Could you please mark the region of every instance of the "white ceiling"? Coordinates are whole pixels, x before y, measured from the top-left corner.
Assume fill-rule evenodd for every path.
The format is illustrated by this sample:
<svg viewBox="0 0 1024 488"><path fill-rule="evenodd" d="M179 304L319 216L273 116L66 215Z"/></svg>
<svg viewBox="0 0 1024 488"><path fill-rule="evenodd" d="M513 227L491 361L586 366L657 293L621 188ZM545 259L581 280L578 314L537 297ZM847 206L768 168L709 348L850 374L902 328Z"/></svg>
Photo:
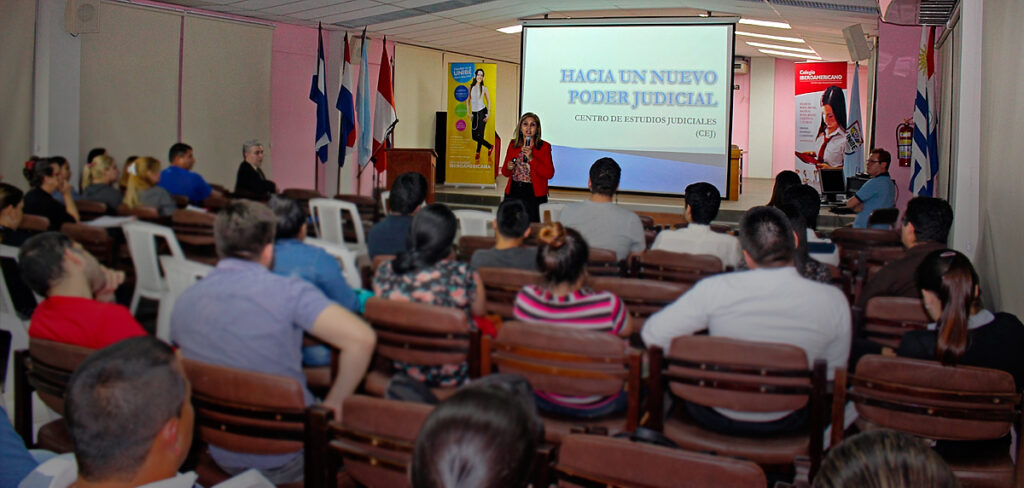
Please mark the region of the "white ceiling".
<svg viewBox="0 0 1024 488"><path fill-rule="evenodd" d="M824 60L850 60L841 29L859 23L867 34L877 35L878 0L377 0L162 0L172 4L291 24L315 27L319 23L332 30L347 30L357 33L365 26L371 38L385 36L396 41L488 58L519 63L520 54L520 34L504 34L495 29L519 23L521 19L548 16L552 18L664 16L693 16L710 11L717 16L735 15L750 19L787 22L793 29L786 29L741 25L737 30L804 39L808 45L736 36L736 54L740 56L766 56L745 43L751 41L814 49Z"/></svg>

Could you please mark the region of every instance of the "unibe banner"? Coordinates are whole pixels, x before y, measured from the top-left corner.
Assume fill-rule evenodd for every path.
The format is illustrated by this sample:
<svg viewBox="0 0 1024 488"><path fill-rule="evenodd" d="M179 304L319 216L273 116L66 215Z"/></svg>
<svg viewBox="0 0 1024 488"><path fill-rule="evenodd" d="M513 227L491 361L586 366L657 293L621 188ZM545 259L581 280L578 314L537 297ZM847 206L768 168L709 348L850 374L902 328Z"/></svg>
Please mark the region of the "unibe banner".
<svg viewBox="0 0 1024 488"><path fill-rule="evenodd" d="M497 64L473 63L449 63L447 99L446 182L452 184L494 184L494 167L499 148L494 147L495 138L496 74Z"/></svg>
<svg viewBox="0 0 1024 488"><path fill-rule="evenodd" d="M847 62L810 62L795 64L795 93L796 153L795 170L804 182L821 191L819 169L843 169L850 131L847 114ZM854 127L853 134L859 135L860 127Z"/></svg>

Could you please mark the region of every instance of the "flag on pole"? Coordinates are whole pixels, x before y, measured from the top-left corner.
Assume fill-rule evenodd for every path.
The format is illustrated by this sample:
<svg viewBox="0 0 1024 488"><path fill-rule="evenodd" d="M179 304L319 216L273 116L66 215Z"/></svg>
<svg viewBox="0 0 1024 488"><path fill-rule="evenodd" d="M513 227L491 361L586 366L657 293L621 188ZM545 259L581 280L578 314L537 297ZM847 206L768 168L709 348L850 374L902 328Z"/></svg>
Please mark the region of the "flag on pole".
<svg viewBox="0 0 1024 488"><path fill-rule="evenodd" d="M385 36L382 46L382 54L377 89L373 133L373 150L376 154L376 160L374 164L376 171L381 172L385 170L387 166L384 149L390 146L390 130L397 119L394 105L391 66L387 53Z"/></svg>
<svg viewBox="0 0 1024 488"><path fill-rule="evenodd" d="M935 28L923 29L919 60L917 90L913 120L914 124L913 133L912 160L913 172L910 188L914 195L934 196L934 178L938 170L937 135L936 125L934 75L935 70L934 55L934 38Z"/></svg>
<svg viewBox="0 0 1024 488"><path fill-rule="evenodd" d="M864 171L863 130L861 123L861 114L859 80L859 63L855 64L852 86L852 93L850 99L850 106L848 111L847 146L844 155L844 163L843 168L845 177L851 177Z"/></svg>
<svg viewBox="0 0 1024 488"><path fill-rule="evenodd" d="M364 28L361 45L361 56L360 79L357 88L355 104L356 114L359 125L358 144L358 161L360 167L364 167L369 161L371 155L372 127L370 109L368 70L368 40L366 36L366 29Z"/></svg>
<svg viewBox="0 0 1024 488"><path fill-rule="evenodd" d="M344 39L344 58L341 77L342 81L336 105L341 114L339 137L338 162L339 167L344 166L347 147L354 147L356 138L355 129L355 116L353 95L354 89L354 81L352 75L352 69L350 57L350 49L347 32Z"/></svg>
<svg viewBox="0 0 1024 488"><path fill-rule="evenodd" d="M317 63L316 69L312 77L311 89L309 97L317 106L316 113L316 128L314 149L321 164L326 162L328 158L328 145L331 141L331 131L329 125L329 105L326 90L326 66L322 38L322 29L318 24L318 40Z"/></svg>

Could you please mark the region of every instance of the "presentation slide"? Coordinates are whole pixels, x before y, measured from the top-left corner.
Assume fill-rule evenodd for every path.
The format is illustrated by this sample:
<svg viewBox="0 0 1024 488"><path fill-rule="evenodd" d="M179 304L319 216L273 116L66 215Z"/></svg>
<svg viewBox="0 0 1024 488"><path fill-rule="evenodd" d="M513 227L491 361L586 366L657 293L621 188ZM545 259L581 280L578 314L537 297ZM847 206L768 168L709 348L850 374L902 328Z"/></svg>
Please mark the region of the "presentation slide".
<svg viewBox="0 0 1024 488"><path fill-rule="evenodd" d="M688 184L700 181L711 182L726 196L731 128L731 100L734 24L711 23L631 25L534 25L524 24L521 99L521 112L535 112L541 120L542 138L553 146L555 173L550 186L586 189L590 165L601 157L613 157L622 168L620 191L681 195Z"/></svg>

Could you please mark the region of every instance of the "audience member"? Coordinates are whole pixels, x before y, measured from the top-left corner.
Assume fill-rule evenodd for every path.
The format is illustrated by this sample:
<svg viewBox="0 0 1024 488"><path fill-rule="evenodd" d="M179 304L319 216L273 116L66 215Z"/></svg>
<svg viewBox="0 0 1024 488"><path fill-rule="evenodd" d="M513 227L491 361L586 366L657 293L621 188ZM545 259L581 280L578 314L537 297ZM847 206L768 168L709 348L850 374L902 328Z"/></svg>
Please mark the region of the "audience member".
<svg viewBox="0 0 1024 488"><path fill-rule="evenodd" d="M202 176L192 171L195 161L192 147L186 144L178 142L171 146L168 157L169 167L163 170L160 176L159 185L167 190L170 194L186 196L191 203L200 204L208 197L212 195L220 196L219 192L215 192Z"/></svg>
<svg viewBox="0 0 1024 488"><path fill-rule="evenodd" d="M243 160L240 164L236 175L235 192L248 196L263 198L276 192L276 184L266 178L261 168L264 156L264 150L262 144L257 140L247 140L242 146Z"/></svg>
<svg viewBox="0 0 1024 488"><path fill-rule="evenodd" d="M457 223L454 213L443 204L431 204L419 210L413 218L409 231L407 249L399 253L395 259L382 264L376 272L373 281L374 294L385 299L419 302L438 306L456 308L464 311L468 318L485 315L485 295L482 282L476 272L467 264L454 259L452 249ZM421 367L395 362L396 370L431 387L452 387L460 385L467 379L468 371L467 362Z"/></svg>
<svg viewBox="0 0 1024 488"><path fill-rule="evenodd" d="M182 474L177 471L188 455L192 442L195 414L190 399L190 388L180 360L170 346L152 337L146 336L123 341L92 354L74 371L68 384L64 413L75 452L56 457L39 466L19 485L23 488L114 487L191 488L199 477L193 472ZM224 485L269 488L272 484L250 472L243 485L239 480L230 480Z"/></svg>
<svg viewBox="0 0 1024 488"><path fill-rule="evenodd" d="M38 158L32 157L25 165L23 172L31 188L24 196L24 213L42 216L49 219L49 230L59 230L64 223L74 223L80 221L78 210L71 192L71 187L61 174L60 165L58 158ZM63 205L56 201L51 194L55 191L59 191L65 196Z"/></svg>
<svg viewBox="0 0 1024 488"><path fill-rule="evenodd" d="M114 159L107 155L101 155L94 158L87 166L82 176L82 199L103 203L107 206L107 213L115 213L122 200L122 193L114 186L120 177L120 171Z"/></svg>
<svg viewBox="0 0 1024 488"><path fill-rule="evenodd" d="M685 190L684 217L688 223L686 227L675 230L666 230L659 233L650 249L695 254L704 254L716 256L722 261L723 269L730 266L735 267L742 262L742 252L738 238L731 235L713 231L710 226L718 213L721 201L721 194L714 185L704 182L688 185Z"/></svg>
<svg viewBox="0 0 1024 488"><path fill-rule="evenodd" d="M132 155L126 159L124 166L124 171L122 171L119 181L119 186L123 189L127 188L130 176L137 174L137 170L135 166L135 162L140 156Z"/></svg>
<svg viewBox="0 0 1024 488"><path fill-rule="evenodd" d="M786 203L780 209L787 217L793 229L796 246L793 257L794 265L802 277L827 284L832 282L831 272L827 266L811 257L808 252L808 244L806 240L807 230L802 214L794 204Z"/></svg>
<svg viewBox="0 0 1024 488"><path fill-rule="evenodd" d="M486 250L479 250L473 254L470 263L473 268L489 267L510 268L533 270L537 270L537 248L532 246L524 246L523 242L530 234L530 221L526 207L521 200L513 199L505 199L499 205L496 218L493 222L495 233L495 248Z"/></svg>
<svg viewBox="0 0 1024 488"><path fill-rule="evenodd" d="M782 205L784 194L789 188L803 184L802 180L796 172L788 170L783 170L776 175L771 198L767 205L778 208Z"/></svg>
<svg viewBox="0 0 1024 488"><path fill-rule="evenodd" d="M642 252L646 246L642 222L637 214L612 202L620 181L621 169L613 159L605 157L598 160L591 166L588 184L592 194L588 200L568 205L561 211L560 220L563 225L576 229L586 240L592 248L608 249L615 252L617 259L623 260L632 252Z"/></svg>
<svg viewBox="0 0 1024 488"><path fill-rule="evenodd" d="M28 332L30 337L77 345L93 349L98 349L127 338L147 334L125 306L113 303L114 291L124 281L125 273L105 268L87 251L63 234L56 232L47 232L29 238L22 246L19 253L19 266L22 279L34 292L46 297L36 308L32 316Z"/></svg>
<svg viewBox="0 0 1024 488"><path fill-rule="evenodd" d="M773 207L753 207L740 221L740 239L746 263L751 271L722 274L703 279L676 301L649 318L642 332L644 343L668 350L673 338L706 330L712 336L720 336L752 341L791 344L802 348L806 353L809 365L819 358L827 360L830 378L835 368L846 366L851 342L850 307L840 289L802 278L794 267L793 256L795 248L794 233L785 214ZM687 402L687 407L693 417L710 428L727 433L771 433L789 431L803 425L807 415L806 409L790 412L739 412L722 409L711 409Z"/></svg>
<svg viewBox="0 0 1024 488"><path fill-rule="evenodd" d="M14 186L6 183L0 183L0 244L16 247L19 247L29 236L18 229L22 221L24 205L24 194L21 190Z"/></svg>
<svg viewBox="0 0 1024 488"><path fill-rule="evenodd" d="M100 147L93 148L87 153L86 162L90 162L98 156L107 155L107 149Z"/></svg>
<svg viewBox="0 0 1024 488"><path fill-rule="evenodd" d="M72 174L70 163L67 159L61 156L56 156L52 158L60 164L60 170L61 176L70 190L73 200L77 200L81 198L81 195L75 185L71 182ZM61 189L56 189L51 194L59 203L63 204L65 203L64 196Z"/></svg>
<svg viewBox="0 0 1024 488"><path fill-rule="evenodd" d="M837 246L828 239L819 237L816 232L818 218L821 204L820 195L812 186L803 184L791 187L784 192L782 202L794 205L803 218L807 229L806 240L809 255L819 262L835 266L839 266L839 251ZM776 205L776 208L781 208L781 205Z"/></svg>
<svg viewBox="0 0 1024 488"><path fill-rule="evenodd" d="M367 238L368 253L371 259L379 255L395 255L406 250L406 243L414 213L424 202L427 192L427 181L420 173L409 172L399 175L393 182L388 201L390 209L390 214L371 228Z"/></svg>
<svg viewBox="0 0 1024 488"><path fill-rule="evenodd" d="M123 204L130 208L134 208L141 205L155 208L160 216L165 217L172 215L177 208L176 203L167 190L158 185L160 177L160 161L151 157L136 157L127 184ZM126 174L130 172L126 170Z"/></svg>
<svg viewBox="0 0 1024 488"><path fill-rule="evenodd" d="M1024 349L1024 324L1014 315L1004 312L994 313L981 307L979 278L968 258L959 252L941 248L928 254L917 269L916 280L928 315L937 322L928 325L928 330L908 332L903 338L897 351L898 355L922 359L935 360L950 366L961 364L1003 370L1013 375L1018 390L1024 388L1024 359L1019 352Z"/></svg>
<svg viewBox="0 0 1024 488"><path fill-rule="evenodd" d="M863 310L870 299L876 296L889 296L920 297L915 281L915 273L926 256L933 251L945 248L953 217L952 209L948 203L941 199L929 197L915 197L908 202L903 218L903 225L901 231L901 239L906 251L904 257L889 263L876 272L865 284L856 305Z"/></svg>
<svg viewBox="0 0 1024 488"><path fill-rule="evenodd" d="M293 378L303 386L306 404L314 403L302 370L301 349L303 334L307 332L340 350L338 375L323 402L339 419L342 400L355 390L365 374L374 349L375 334L363 321L344 308L333 303L311 284L299 278L278 276L268 270L273 260L276 220L272 211L264 204L239 199L217 214L214 225L216 246L220 261L206 277L187 289L176 301L171 317L171 336L185 357L218 365ZM210 445L210 454L220 467L233 475L250 467L258 469L274 483L286 483L301 480L303 475L303 457L301 451L276 455L257 455L230 451Z"/></svg>
<svg viewBox="0 0 1024 488"><path fill-rule="evenodd" d="M507 392L489 386L467 386L440 404L426 419L417 437L410 467L410 480L413 488L450 488L463 487L486 488L524 488L529 485L535 451L538 442L537 427L540 421L533 412L524 407L522 400Z"/></svg>
<svg viewBox="0 0 1024 488"><path fill-rule="evenodd" d="M949 466L924 440L892 430L880 429L860 433L849 438L829 451L813 481L813 488L883 487L888 488L958 488L960 484Z"/></svg>
<svg viewBox="0 0 1024 488"><path fill-rule="evenodd" d="M895 206L895 194L896 188L888 172L891 156L889 152L880 148L871 149L869 158L866 164L866 172L872 177L846 203L847 207L857 212L853 227L858 228L866 228L871 213L877 209L891 208Z"/></svg>

